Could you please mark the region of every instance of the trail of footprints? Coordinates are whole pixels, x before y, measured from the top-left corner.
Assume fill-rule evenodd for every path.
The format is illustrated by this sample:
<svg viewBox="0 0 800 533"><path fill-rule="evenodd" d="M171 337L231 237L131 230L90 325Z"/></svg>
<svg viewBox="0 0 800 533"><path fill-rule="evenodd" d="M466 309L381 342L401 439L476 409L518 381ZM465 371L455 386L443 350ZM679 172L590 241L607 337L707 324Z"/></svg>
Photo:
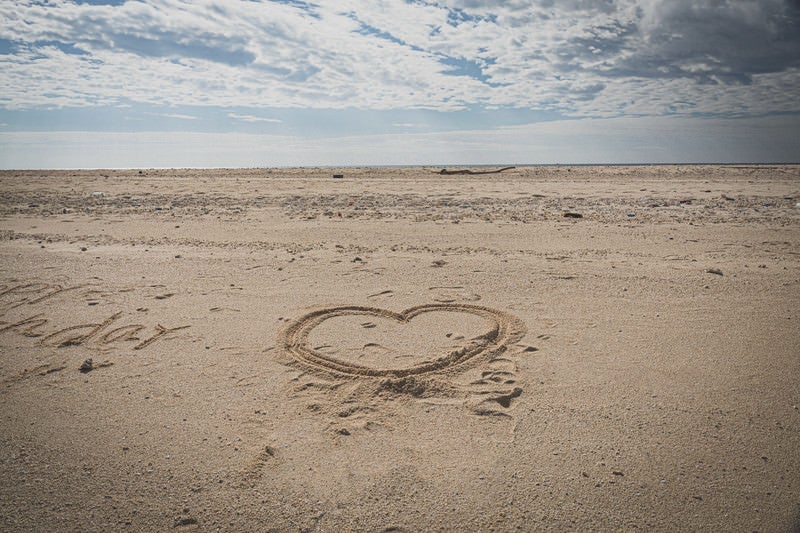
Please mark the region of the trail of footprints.
<svg viewBox="0 0 800 533"><path fill-rule="evenodd" d="M522 395L523 391L518 374L517 358L526 353L537 351L537 349L531 346L517 345L514 350L509 350L505 353L490 360L485 366L480 369L480 377L469 382L466 388L470 395L467 403L475 414L490 416L509 416L508 411L514 399Z"/></svg>

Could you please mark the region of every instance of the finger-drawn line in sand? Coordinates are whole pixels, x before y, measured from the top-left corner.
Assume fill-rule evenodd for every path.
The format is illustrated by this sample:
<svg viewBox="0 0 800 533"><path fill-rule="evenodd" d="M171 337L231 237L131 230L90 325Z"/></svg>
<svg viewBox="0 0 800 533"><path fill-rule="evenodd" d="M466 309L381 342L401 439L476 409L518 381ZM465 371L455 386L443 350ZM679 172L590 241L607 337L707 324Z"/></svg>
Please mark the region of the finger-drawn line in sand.
<svg viewBox="0 0 800 533"><path fill-rule="evenodd" d="M131 348L135 350L141 350L160 340L169 339L169 334L191 327L187 325L174 328L168 328L160 324L154 326L155 331L148 334L146 325L137 323L124 325L117 324L112 330L112 325L123 317L123 312L115 312L100 322L73 324L52 328L61 320L46 312L39 312L25 317L3 320L11 311L28 305L36 311L57 297L61 298L68 292L74 299L76 290L81 289L83 298L92 297L89 301L89 306L99 305L94 294L104 295L106 291L100 290L101 286L93 283L70 286L54 283L35 281L13 280L0 285L0 333L13 332L27 337L38 338L41 345L61 348L70 346L87 345L103 348L119 342L136 342ZM139 333L144 333L146 338L140 338ZM164 297L175 295L171 292ZM140 312L147 308L139 308Z"/></svg>
<svg viewBox="0 0 800 533"><path fill-rule="evenodd" d="M279 342L293 359L309 368L338 376L390 377L397 378L430 373L463 365L470 361L494 356L505 351L508 345L521 339L525 332L525 326L519 319L507 313L487 307L467 304L442 303L416 306L399 312L368 306L347 305L320 309L305 315L292 323L279 334ZM441 357L404 368L392 369L370 367L334 357L309 346L308 337L312 330L327 320L343 316L376 317L407 323L417 316L433 312L453 312L471 314L485 319L492 324L489 331L473 339L467 344Z"/></svg>
<svg viewBox="0 0 800 533"><path fill-rule="evenodd" d="M386 298L392 297L394 295L394 291L390 290L385 290L378 293L372 294L366 297L370 299L377 298L381 297Z"/></svg>
<svg viewBox="0 0 800 533"><path fill-rule="evenodd" d="M0 304L0 309L4 313L21 306L26 305L32 305L40 303L63 293L89 287L91 285L78 285L70 287L65 287L59 284L54 284L42 282L25 282L12 285L3 285L0 289L0 299L5 300L10 297L18 297L18 299Z"/></svg>
<svg viewBox="0 0 800 533"><path fill-rule="evenodd" d="M155 327L155 333L144 339L139 338L137 334L147 329L144 324L129 324L103 332L122 316L123 312L117 312L101 322L95 323L86 323L64 327L48 333L39 330L48 324L51 320L41 313L10 323L0 321L0 333L14 331L26 337L38 338L41 345L61 348L71 346L87 345L92 340L99 346L108 346L121 341L140 341L131 349L138 350L146 348L158 340L165 338L170 333L189 328L189 325L172 328L167 328L157 323Z"/></svg>

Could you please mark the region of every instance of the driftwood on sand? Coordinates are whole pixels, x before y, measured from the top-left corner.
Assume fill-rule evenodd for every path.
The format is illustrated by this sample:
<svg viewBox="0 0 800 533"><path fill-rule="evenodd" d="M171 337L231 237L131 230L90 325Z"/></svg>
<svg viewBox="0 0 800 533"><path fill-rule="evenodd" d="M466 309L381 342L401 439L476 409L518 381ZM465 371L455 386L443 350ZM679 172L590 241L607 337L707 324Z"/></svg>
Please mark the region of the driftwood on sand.
<svg viewBox="0 0 800 533"><path fill-rule="evenodd" d="M472 175L491 174L500 173L505 171L514 169L516 167L512 166L510 167L505 167L500 169L488 171L457 170L453 170L443 169L437 173L445 175L467 174Z"/></svg>

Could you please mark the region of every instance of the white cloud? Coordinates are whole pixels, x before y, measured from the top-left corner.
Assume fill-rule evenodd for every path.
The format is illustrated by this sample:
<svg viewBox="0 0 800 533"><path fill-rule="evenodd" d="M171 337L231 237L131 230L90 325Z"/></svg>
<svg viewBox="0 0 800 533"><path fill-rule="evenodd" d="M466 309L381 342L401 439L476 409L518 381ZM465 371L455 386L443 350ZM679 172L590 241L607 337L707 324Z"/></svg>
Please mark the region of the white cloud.
<svg viewBox="0 0 800 533"><path fill-rule="evenodd" d="M174 113L162 113L157 115L169 118L184 120L198 120L200 117L190 115Z"/></svg>
<svg viewBox="0 0 800 533"><path fill-rule="evenodd" d="M0 55L0 107L11 109L138 103L249 108L271 107L456 110L471 107L521 107L577 116L606 116L699 113L726 115L800 111L800 7L791 0L745 0L721 3L710 0L533 0L319 0L313 4L234 0L223 3L210 0L129 0L119 6L80 4L65 0L0 2L0 38L10 43L12 53Z"/></svg>
<svg viewBox="0 0 800 533"><path fill-rule="evenodd" d="M251 115L246 115L233 113L229 113L226 115L230 118L241 121L251 123L261 122L270 123L282 123L283 121L279 119L262 117Z"/></svg>

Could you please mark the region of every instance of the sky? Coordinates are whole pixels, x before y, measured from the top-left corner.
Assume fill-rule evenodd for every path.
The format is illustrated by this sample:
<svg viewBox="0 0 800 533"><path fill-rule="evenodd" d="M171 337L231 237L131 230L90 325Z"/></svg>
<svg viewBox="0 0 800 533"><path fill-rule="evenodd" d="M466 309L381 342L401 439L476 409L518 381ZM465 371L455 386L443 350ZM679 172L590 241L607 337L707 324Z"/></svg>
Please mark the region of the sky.
<svg viewBox="0 0 800 533"><path fill-rule="evenodd" d="M319 0L315 2L296 0L0 0L0 168L83 168L666 163L771 163L800 161L800 0Z"/></svg>

